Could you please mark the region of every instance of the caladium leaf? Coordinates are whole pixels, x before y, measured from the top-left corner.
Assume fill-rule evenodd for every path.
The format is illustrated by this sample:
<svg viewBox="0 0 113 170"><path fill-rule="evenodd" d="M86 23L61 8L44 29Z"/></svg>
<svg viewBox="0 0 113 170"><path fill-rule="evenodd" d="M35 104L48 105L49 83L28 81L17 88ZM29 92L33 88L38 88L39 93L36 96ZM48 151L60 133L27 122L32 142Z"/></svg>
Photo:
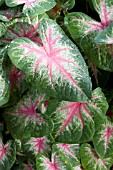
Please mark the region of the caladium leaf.
<svg viewBox="0 0 113 170"><path fill-rule="evenodd" d="M90 145L91 144L82 144L80 150L81 162L83 167L87 170L106 170L110 169L110 168L112 164L112 157L109 157L102 159L98 156L96 152Z"/></svg>
<svg viewBox="0 0 113 170"><path fill-rule="evenodd" d="M8 53L12 61L18 68L24 72L28 79L36 84L36 86L40 91L45 92L49 95L61 99L73 101L88 101L91 96L91 81L88 72L87 67L78 49L67 37L62 30L56 23L55 21L49 19L45 19L40 23L39 30L39 31L43 45L44 46L39 46L30 40L26 38L20 38L16 39L10 44L9 53Z"/></svg>
<svg viewBox="0 0 113 170"><path fill-rule="evenodd" d="M93 139L93 143L96 151L101 158L108 157L112 155L113 155L113 123L109 122L111 121L106 120L103 122L104 123L97 126L99 127L96 127L96 131Z"/></svg>
<svg viewBox="0 0 113 170"><path fill-rule="evenodd" d="M38 13L36 14L41 14L47 11L48 11L55 6L56 2L54 0L48 1L50 0L37 0L39 1L35 0L5 0L7 6L12 7L14 7L21 4L25 4L23 8L23 13L26 14L30 14L30 15L34 14Z"/></svg>
<svg viewBox="0 0 113 170"><path fill-rule="evenodd" d="M108 26L108 27L95 37L95 39L94 39L97 44L109 44L111 45L111 49L112 49L112 45L111 44L113 44L113 23Z"/></svg>
<svg viewBox="0 0 113 170"><path fill-rule="evenodd" d="M113 52L112 54L111 46L107 45L96 45L94 41L94 38L109 25L105 25L104 26L102 22L98 22L91 18L85 14L80 12L74 12L76 13L71 13L66 16L65 19L65 24L67 27L72 37L78 45L83 52L86 57L95 65L100 68L104 70L111 71L113 71L113 62L112 58Z"/></svg>
<svg viewBox="0 0 113 170"><path fill-rule="evenodd" d="M0 37L5 34L6 31L6 27L4 23L0 22Z"/></svg>
<svg viewBox="0 0 113 170"><path fill-rule="evenodd" d="M111 0L92 0L93 5L95 9L98 13L100 17L101 21L101 23L107 27L112 21L113 23L113 16L112 18L113 14L113 1Z"/></svg>
<svg viewBox="0 0 113 170"><path fill-rule="evenodd" d="M65 163L66 164L66 168L67 170L71 169L69 170L73 169L74 170L73 166L74 167L80 166L79 150L79 145L77 144L68 144L61 143L57 144L56 145L54 144L52 148L52 153L57 153L55 154L59 157L60 161Z"/></svg>
<svg viewBox="0 0 113 170"><path fill-rule="evenodd" d="M16 149L14 141L11 140L9 141L4 145L1 139L0 140L0 170L7 170L11 169L11 168L13 165L15 161L16 157Z"/></svg>
<svg viewBox="0 0 113 170"><path fill-rule="evenodd" d="M32 137L28 139L25 139L22 141L23 145L23 152L27 154L25 155L31 156L35 156L40 153L46 153L47 155L47 152L51 150L49 144L50 141L46 138L48 137L43 136L45 137L37 138Z"/></svg>
<svg viewBox="0 0 113 170"><path fill-rule="evenodd" d="M55 153L53 154L52 154L51 158L51 162L50 159L46 156L42 154L38 155L37 154L36 164L37 170L39 169L42 170L50 170L48 169L55 170L65 170L66 168L66 164L60 160L56 153Z"/></svg>
<svg viewBox="0 0 113 170"><path fill-rule="evenodd" d="M104 119L106 112L108 109L108 104L105 97L103 92L102 92L101 88L96 88L92 93L92 95L91 102L79 103L81 102L69 102L63 101L60 103L59 103L58 107L54 113L52 117L55 123L54 134L58 141L61 142L65 142L70 143L77 141L77 143L82 143L91 140L95 131L93 118L94 118L96 126L100 123L104 121ZM48 114L48 109L47 112ZM70 142L69 140L70 138Z"/></svg>
<svg viewBox="0 0 113 170"><path fill-rule="evenodd" d="M81 137L82 136L82 137L81 141L83 142L90 141L92 138L95 130L94 126L94 122L92 118L92 116L90 112L86 107L86 105L85 103L75 102L68 102L64 101L60 103L59 107L54 113L53 117L55 125L54 129L54 133L55 137L58 142L69 143L71 143L78 142ZM82 132L84 136L83 138L82 134Z"/></svg>
<svg viewBox="0 0 113 170"><path fill-rule="evenodd" d="M13 20L9 25L8 27L7 25L7 31L5 35L3 36L2 37L0 41L4 44L5 42L5 44L10 43L13 39L21 37L26 37L33 41L34 42L40 45L42 45L41 40L39 36L38 29L38 25L41 19L39 21L37 14L34 18L33 16L33 19L30 19L29 17L20 19L16 20L18 19Z"/></svg>
<svg viewBox="0 0 113 170"><path fill-rule="evenodd" d="M9 88L9 84L8 79L4 66L5 57L6 53L5 52L5 48L0 48L0 107L6 103L8 102L9 98L9 92L10 94Z"/></svg>
<svg viewBox="0 0 113 170"><path fill-rule="evenodd" d="M23 138L28 138L32 136L40 137L45 135L50 134L53 128L52 126L53 126L51 119L46 115L41 113L40 109L40 105L43 101L44 100L44 96L38 95L36 91L33 92L35 93L29 94L31 93L24 95L21 99L16 105L5 110L4 117L8 128L11 134L14 138L22 139Z"/></svg>

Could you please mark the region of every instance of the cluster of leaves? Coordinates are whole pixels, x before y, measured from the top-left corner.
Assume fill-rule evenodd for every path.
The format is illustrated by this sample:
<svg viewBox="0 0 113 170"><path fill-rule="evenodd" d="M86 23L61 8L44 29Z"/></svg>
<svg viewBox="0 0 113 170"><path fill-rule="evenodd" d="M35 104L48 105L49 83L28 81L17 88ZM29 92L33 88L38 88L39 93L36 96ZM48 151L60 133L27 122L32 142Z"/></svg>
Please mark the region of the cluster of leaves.
<svg viewBox="0 0 113 170"><path fill-rule="evenodd" d="M82 170L111 170L113 163L113 91L110 79L113 71L113 0L107 0L56 0L0 0L0 111L1 115L0 128L0 170ZM77 13L77 7L86 3L86 7L82 8Z"/></svg>

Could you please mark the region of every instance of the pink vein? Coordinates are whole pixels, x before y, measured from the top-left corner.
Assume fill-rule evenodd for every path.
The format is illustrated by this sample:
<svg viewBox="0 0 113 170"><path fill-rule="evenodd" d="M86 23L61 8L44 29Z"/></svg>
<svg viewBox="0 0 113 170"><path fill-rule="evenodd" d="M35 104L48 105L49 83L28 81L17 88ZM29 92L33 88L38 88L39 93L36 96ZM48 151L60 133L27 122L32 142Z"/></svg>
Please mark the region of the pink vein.
<svg viewBox="0 0 113 170"><path fill-rule="evenodd" d="M55 139L66 127L69 124L69 122L71 122L74 116L78 112L78 114L77 115L79 116L81 121L82 121L83 124L83 120L82 120L82 117L80 113L80 103L77 103L77 104L73 104L74 102L71 103L68 107L70 106L70 108L72 108L71 111L69 112L69 116L67 116L67 118L62 126L56 135L55 135ZM78 115L79 114L79 115Z"/></svg>
<svg viewBox="0 0 113 170"><path fill-rule="evenodd" d="M67 79L71 81L79 90L82 93L86 96L86 95L79 86L74 79L73 79L71 74L67 72L67 70L62 66L61 66L60 62L63 62L72 63L77 66L79 65L77 65L71 61L63 59L59 57L56 56L62 51L67 50L68 50L68 48L58 49L54 50L52 44L56 42L59 38L60 37L58 37L53 40L52 41L51 33L51 29L49 29L49 31L48 38L45 34L46 40L47 43L42 46L44 47L38 47L38 45L36 49L36 47L31 47L31 46L27 44L18 46L18 48L23 48L23 49L27 48L29 51L20 58L19 61L23 58L27 56L27 54L31 53L35 53L41 55L41 58L38 60L37 61L34 69L35 73L38 66L42 61L42 59L45 59L47 62L49 66L49 68L48 66L49 72L50 80L53 86L52 77L52 70L53 64L57 66L63 75L67 77Z"/></svg>

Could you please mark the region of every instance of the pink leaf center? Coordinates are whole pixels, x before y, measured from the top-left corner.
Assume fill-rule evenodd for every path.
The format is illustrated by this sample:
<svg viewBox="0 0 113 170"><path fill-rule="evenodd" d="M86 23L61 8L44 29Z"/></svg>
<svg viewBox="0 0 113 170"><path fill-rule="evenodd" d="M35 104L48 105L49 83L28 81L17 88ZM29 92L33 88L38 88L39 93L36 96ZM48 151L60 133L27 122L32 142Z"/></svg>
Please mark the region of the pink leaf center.
<svg viewBox="0 0 113 170"><path fill-rule="evenodd" d="M47 144L46 143L46 138L44 137L42 138L38 138L31 140L30 139L30 144L34 146L31 147L31 149L35 149L36 151L36 153L40 153L44 151L48 148L49 148Z"/></svg>
<svg viewBox="0 0 113 170"><path fill-rule="evenodd" d="M6 153L6 149L3 144L0 146L0 161Z"/></svg>
<svg viewBox="0 0 113 170"><path fill-rule="evenodd" d="M39 103L42 99L41 97L40 100L36 100L35 103L32 103L32 99L30 97L30 104L20 103L22 105L20 106L24 108L18 108L16 112L11 112L11 114L17 114L21 116L22 114L23 118L24 119L28 118L28 121L33 120L31 119L36 118L36 121L37 119L40 123L45 122L45 120L39 116L39 115L36 111L37 108Z"/></svg>
<svg viewBox="0 0 113 170"><path fill-rule="evenodd" d="M67 117L64 121L63 125L62 126L58 132L55 136L56 137L67 127L70 122L72 122L72 121L75 115L80 121L83 128L84 126L84 121L82 116L82 112L80 111L84 110L87 115L92 119L92 115L90 113L87 109L85 104L84 103L76 102L69 102L69 105L66 106L57 110L57 112L64 110L67 110Z"/></svg>

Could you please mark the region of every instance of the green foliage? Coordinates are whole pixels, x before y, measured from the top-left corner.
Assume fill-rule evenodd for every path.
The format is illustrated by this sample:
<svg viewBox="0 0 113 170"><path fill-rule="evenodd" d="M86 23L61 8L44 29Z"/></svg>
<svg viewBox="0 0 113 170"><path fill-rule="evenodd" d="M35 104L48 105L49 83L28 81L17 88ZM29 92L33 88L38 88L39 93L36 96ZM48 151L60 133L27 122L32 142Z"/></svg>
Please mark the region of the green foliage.
<svg viewBox="0 0 113 170"><path fill-rule="evenodd" d="M113 69L113 3L111 0L67 0L50 0L0 0L0 91L0 157L0 170L91 170L111 170L113 165L113 85L112 81Z"/></svg>

